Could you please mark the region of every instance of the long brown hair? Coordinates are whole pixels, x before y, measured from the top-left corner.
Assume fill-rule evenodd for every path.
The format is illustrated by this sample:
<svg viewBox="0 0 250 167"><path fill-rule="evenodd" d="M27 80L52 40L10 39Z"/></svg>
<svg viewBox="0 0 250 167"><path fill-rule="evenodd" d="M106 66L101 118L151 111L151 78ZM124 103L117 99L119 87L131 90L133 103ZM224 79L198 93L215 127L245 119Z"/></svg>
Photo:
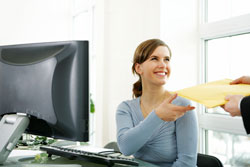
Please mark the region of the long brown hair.
<svg viewBox="0 0 250 167"><path fill-rule="evenodd" d="M168 49L170 53L170 57L172 56L171 51L167 44L161 40L159 39L150 39L141 43L136 49L134 54L132 70L133 74L137 74L139 76L139 80L133 84L133 97L138 97L142 95L142 83L140 75L136 72L135 67L136 63L141 64L146 61L149 57L154 51L158 46L166 46Z"/></svg>

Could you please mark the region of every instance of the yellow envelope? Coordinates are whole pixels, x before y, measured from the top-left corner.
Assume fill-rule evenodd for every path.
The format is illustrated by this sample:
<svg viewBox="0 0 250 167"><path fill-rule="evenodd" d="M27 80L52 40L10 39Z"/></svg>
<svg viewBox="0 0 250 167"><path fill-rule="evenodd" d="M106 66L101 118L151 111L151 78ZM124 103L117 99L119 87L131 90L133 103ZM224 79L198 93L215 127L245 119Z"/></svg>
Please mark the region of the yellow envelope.
<svg viewBox="0 0 250 167"><path fill-rule="evenodd" d="M203 84L188 88L183 89L176 91L178 95L191 100L195 101L204 105L208 108L211 108L223 105L228 101L224 100L225 96L230 94L231 95L241 95L246 96L250 95L250 85L246 84L236 84L232 85L228 84L233 80L229 79L223 79L225 80L220 80Z"/></svg>

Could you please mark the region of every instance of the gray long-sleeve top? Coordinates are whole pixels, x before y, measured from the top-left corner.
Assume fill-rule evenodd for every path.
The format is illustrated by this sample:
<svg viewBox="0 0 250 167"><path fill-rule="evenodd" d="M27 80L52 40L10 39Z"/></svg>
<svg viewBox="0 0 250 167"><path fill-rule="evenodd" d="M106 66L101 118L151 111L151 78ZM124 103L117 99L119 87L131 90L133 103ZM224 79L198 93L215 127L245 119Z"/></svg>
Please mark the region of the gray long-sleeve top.
<svg viewBox="0 0 250 167"><path fill-rule="evenodd" d="M169 122L161 120L156 114L154 110L144 119L141 111L140 104L140 97L135 99L122 102L118 107L116 114L117 130L117 140L120 151L125 155L132 155L136 158L161 166L168 167L195 167L197 159L197 119L194 110L188 112L183 116L174 121ZM176 105L186 106L191 103L187 100L178 96L172 103Z"/></svg>

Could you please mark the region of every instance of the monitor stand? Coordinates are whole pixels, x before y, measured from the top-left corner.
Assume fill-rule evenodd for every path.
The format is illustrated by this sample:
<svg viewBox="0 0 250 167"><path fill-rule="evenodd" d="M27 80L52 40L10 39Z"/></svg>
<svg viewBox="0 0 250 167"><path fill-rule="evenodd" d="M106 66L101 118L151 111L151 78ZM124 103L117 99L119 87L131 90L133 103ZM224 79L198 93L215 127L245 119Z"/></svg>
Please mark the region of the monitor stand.
<svg viewBox="0 0 250 167"><path fill-rule="evenodd" d="M4 115L0 123L0 134L1 132L0 139L0 164L3 164L8 157L8 156L15 146L20 138L22 134L26 129L27 128L29 123L29 119L27 116L23 115L12 114L10 115Z"/></svg>

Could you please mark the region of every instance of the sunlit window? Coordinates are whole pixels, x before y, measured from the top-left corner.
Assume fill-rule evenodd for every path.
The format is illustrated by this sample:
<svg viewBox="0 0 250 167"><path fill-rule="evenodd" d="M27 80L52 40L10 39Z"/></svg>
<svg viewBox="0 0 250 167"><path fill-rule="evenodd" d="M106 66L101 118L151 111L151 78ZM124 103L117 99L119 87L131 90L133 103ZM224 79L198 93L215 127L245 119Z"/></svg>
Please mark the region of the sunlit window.
<svg viewBox="0 0 250 167"><path fill-rule="evenodd" d="M201 33L200 38L202 49L201 56L203 60L203 64L201 65L202 81L207 82L219 80L227 78L231 79L235 79L244 75L250 75L250 70L249 66L250 58L250 51L249 47L250 39L250 23L249 25L250 4L250 0L204 0L203 7L201 4L201 8L204 9L202 19L206 21L200 24L200 29ZM201 142L200 152L215 156L221 160L225 167L233 166L237 167L250 166L250 136L247 136L241 119L231 117L231 116L220 107L209 109L203 107L200 113L201 122L199 122L201 129L200 144Z"/></svg>
<svg viewBox="0 0 250 167"><path fill-rule="evenodd" d="M248 0L206 0L207 7L207 11L205 20L208 22L210 22L219 21L224 19L228 19L232 17L239 16L245 14L249 14L250 12L250 1Z"/></svg>
<svg viewBox="0 0 250 167"><path fill-rule="evenodd" d="M224 164L237 167L249 166L250 162L250 149L249 151L250 145L250 137L237 135L226 133L208 130L206 133L207 141L207 154L216 156L216 157L220 159Z"/></svg>
<svg viewBox="0 0 250 167"><path fill-rule="evenodd" d="M227 37L215 39L213 39L206 41L206 56L207 62L206 60L207 66L206 64L207 70L207 82L214 81L227 78L230 79L235 79L242 76L243 75L250 75L250 68L248 68L250 60L250 52L249 48L250 38L250 34L241 34L243 35L238 35ZM216 108L207 110L209 113L213 113L228 114L219 107Z"/></svg>

